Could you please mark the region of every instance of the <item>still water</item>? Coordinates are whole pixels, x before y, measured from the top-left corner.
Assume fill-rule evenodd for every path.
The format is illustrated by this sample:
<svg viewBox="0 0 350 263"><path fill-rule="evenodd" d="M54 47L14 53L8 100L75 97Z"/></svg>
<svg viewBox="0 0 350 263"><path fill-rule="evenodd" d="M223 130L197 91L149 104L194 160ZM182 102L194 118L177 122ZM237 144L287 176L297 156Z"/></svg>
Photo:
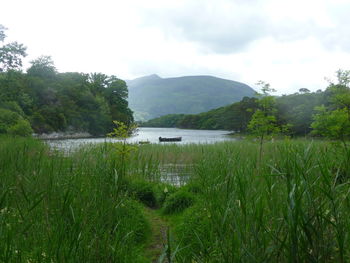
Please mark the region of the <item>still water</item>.
<svg viewBox="0 0 350 263"><path fill-rule="evenodd" d="M195 130L171 128L139 128L137 135L127 139L128 143L138 143L147 141L151 143L162 144L170 144L174 143L179 144L200 144L221 142L235 139L227 135L229 131L215 130ZM152 173L156 177L158 177L160 181L168 183L176 186L180 186L186 183L188 179L193 172L193 168L192 165L176 163L169 163L165 164L162 164L148 172ZM92 144L107 142L113 142L119 140L108 138L87 138L83 139L65 139L45 140L51 147L68 153L73 152L81 146ZM182 137L182 142L159 142L159 137L171 138L174 137Z"/></svg>
<svg viewBox="0 0 350 263"><path fill-rule="evenodd" d="M137 135L127 139L128 143L135 143L148 141L151 143L167 144L171 143L182 144L189 144L194 143L198 144L219 142L231 140L236 140L228 135L228 131L216 130L192 130L188 129L166 128L139 128ZM73 150L85 144L91 144L107 142L112 141L119 141L115 139L105 138L86 138L84 139L69 139L47 140L47 142L51 147L64 150ZM159 142L159 137L165 137L169 138L174 137L182 137L182 142Z"/></svg>

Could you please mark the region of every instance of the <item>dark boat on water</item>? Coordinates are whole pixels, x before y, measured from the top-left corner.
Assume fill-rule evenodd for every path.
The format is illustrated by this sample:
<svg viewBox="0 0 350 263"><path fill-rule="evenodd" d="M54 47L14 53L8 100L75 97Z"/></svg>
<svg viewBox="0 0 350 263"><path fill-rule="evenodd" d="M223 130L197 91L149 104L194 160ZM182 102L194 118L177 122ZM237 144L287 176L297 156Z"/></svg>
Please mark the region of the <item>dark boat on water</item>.
<svg viewBox="0 0 350 263"><path fill-rule="evenodd" d="M159 142L177 142L182 140L182 137L177 137L169 138L159 137Z"/></svg>

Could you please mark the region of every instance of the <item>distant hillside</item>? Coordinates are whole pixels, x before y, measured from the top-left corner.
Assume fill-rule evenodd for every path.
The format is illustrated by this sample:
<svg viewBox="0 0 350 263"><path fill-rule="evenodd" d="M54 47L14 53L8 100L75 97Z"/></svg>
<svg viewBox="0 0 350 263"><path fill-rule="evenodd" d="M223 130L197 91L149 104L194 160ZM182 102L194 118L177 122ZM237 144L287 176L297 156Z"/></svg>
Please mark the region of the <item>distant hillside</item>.
<svg viewBox="0 0 350 263"><path fill-rule="evenodd" d="M230 104L239 101L246 96L254 96L255 92L252 88L245 84L238 82L210 76L190 76L174 78L161 78L156 75L150 75L126 82L129 88L129 107L134 111L136 120L146 120L169 114L195 114Z"/></svg>
<svg viewBox="0 0 350 263"><path fill-rule="evenodd" d="M141 124L143 127L171 127L195 129L218 129L229 130L237 132L246 132L248 124L253 113L258 107L257 99L245 97L240 102L236 102L230 105L222 107L198 114L190 114L186 115L182 114L171 114L152 119ZM278 124L283 124L288 123L292 125L290 130L293 135L306 135L311 131L312 115L316 113L315 107L327 103L325 92L316 92L314 93L297 94L285 95L280 97L276 97L277 117Z"/></svg>

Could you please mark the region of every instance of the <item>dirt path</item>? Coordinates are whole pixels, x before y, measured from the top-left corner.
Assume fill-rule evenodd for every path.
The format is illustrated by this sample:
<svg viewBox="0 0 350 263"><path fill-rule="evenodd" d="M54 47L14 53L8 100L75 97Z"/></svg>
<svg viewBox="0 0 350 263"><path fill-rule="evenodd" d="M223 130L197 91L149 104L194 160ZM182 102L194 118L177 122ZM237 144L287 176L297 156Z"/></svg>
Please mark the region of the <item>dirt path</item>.
<svg viewBox="0 0 350 263"><path fill-rule="evenodd" d="M165 244L167 243L167 230L169 225L168 224L157 212L157 210L145 207L144 212L144 213L148 220L150 224L151 228L151 237L149 242L147 246L146 247L146 256L150 259L152 263L158 262L158 259L162 253L164 249Z"/></svg>

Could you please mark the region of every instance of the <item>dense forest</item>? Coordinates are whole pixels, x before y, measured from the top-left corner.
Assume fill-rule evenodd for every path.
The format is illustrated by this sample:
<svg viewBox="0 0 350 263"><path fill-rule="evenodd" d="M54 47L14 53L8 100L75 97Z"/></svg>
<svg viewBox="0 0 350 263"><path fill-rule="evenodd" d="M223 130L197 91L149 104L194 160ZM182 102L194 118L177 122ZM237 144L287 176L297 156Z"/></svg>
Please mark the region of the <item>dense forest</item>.
<svg viewBox="0 0 350 263"><path fill-rule="evenodd" d="M38 134L56 132L87 132L93 135L104 135L112 129L112 119L128 123L133 122L132 112L128 106L128 92L126 84L123 80L100 73L89 74L72 72L60 73L56 70L54 63L49 56L42 56L30 62L31 66L23 73L22 68L22 61L26 54L26 48L21 44L14 42L0 45L0 134L30 135L34 132ZM4 43L6 28L0 25L0 42Z"/></svg>
<svg viewBox="0 0 350 263"><path fill-rule="evenodd" d="M260 109L264 108L261 104L265 99L271 99L269 107L274 110L268 114L265 109L265 117L272 116L277 127L288 125L288 131L285 132L291 135L303 136L311 133L317 126L316 122L323 116L322 122L328 122L328 128L340 130L346 135L350 124L349 114L350 106L349 71L339 70L337 73L337 83L330 82L326 90L322 91L311 92L305 88L300 89L298 93L278 97L270 95L268 92L263 93L256 97L251 98L245 97L239 102L203 113L186 115L182 114L175 114L167 115L144 122L140 125L147 127L173 127L195 129L219 129L230 130L239 133L249 133L253 130L248 127L255 113ZM313 131L313 134L323 135L327 137L325 133ZM338 120L335 118L343 118L343 120ZM326 125L322 128L326 129Z"/></svg>

